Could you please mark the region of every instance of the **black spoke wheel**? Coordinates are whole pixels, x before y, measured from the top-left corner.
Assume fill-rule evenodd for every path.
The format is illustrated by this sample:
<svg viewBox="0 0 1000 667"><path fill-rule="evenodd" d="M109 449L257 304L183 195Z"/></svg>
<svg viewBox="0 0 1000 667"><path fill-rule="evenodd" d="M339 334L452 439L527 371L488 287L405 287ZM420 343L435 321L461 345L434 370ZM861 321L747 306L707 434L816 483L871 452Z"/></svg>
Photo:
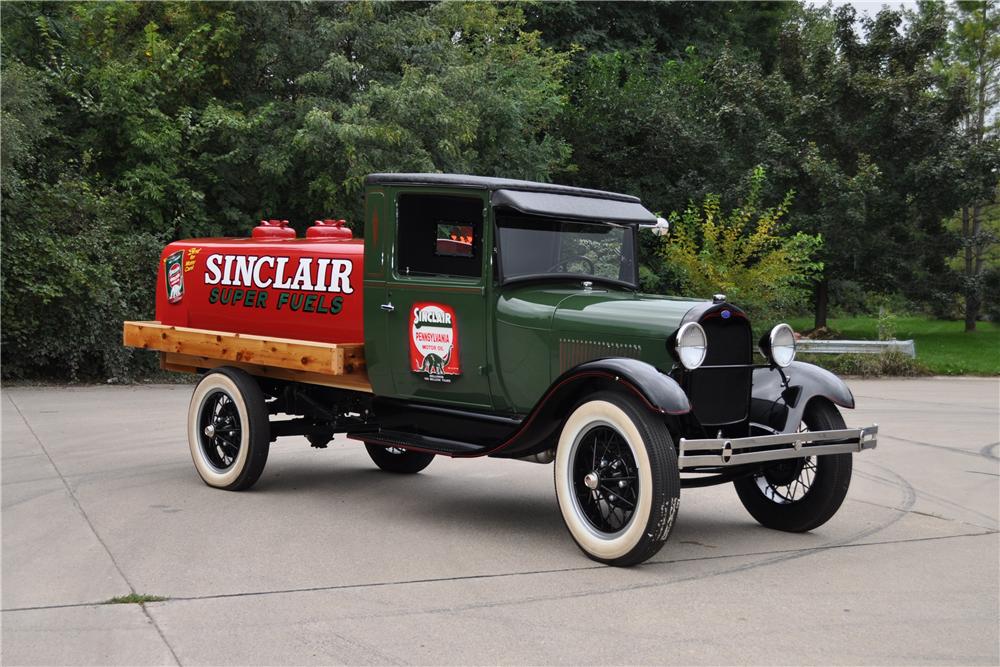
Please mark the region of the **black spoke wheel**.
<svg viewBox="0 0 1000 667"><path fill-rule="evenodd" d="M789 504L803 500L811 489L816 478L817 464L817 456L782 461L754 476L755 481L761 493L771 501L780 504Z"/></svg>
<svg viewBox="0 0 1000 667"><path fill-rule="evenodd" d="M269 453L270 431L263 393L254 378L241 369L223 367L205 374L194 390L188 414L188 434L190 451L197 471L207 485L228 490L243 490L253 485L262 473Z"/></svg>
<svg viewBox="0 0 1000 667"><path fill-rule="evenodd" d="M805 532L823 525L837 512L847 494L852 474L853 454L845 453L780 461L749 477L734 481L734 486L741 501L751 515L763 526L788 532ZM802 432L846 428L843 419L836 407L828 401L820 399L809 403L804 414Z"/></svg>
<svg viewBox="0 0 1000 667"><path fill-rule="evenodd" d="M211 465L221 472L230 469L237 459L241 445L241 438L242 425L238 409L230 395L221 388L209 393L202 405L198 421L199 433L199 443L203 453Z"/></svg>
<svg viewBox="0 0 1000 667"><path fill-rule="evenodd" d="M630 448L623 436L610 426L598 424L584 434L577 443L573 455L573 478L574 492L582 513L596 531L609 535L615 534L625 528L633 517L638 503L639 487L638 467Z"/></svg>
<svg viewBox="0 0 1000 667"><path fill-rule="evenodd" d="M636 565L655 555L667 540L674 524L679 504L680 481L673 441L665 422L632 397L615 392L600 392L577 405L563 425L557 446L554 473L557 500L566 526L577 545L593 560L617 566Z"/></svg>
<svg viewBox="0 0 1000 667"><path fill-rule="evenodd" d="M434 460L435 454L413 451L396 447L387 447L366 444L366 449L373 462L381 469L385 471L400 474L412 474L417 473L426 468Z"/></svg>

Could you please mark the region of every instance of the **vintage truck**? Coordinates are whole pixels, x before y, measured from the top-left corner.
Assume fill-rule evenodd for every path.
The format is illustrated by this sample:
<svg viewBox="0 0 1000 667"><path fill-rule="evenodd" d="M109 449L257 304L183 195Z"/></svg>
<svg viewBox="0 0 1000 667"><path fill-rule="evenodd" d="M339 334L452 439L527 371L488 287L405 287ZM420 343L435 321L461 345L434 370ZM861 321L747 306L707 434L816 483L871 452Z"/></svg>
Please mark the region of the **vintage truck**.
<svg viewBox="0 0 1000 667"><path fill-rule="evenodd" d="M125 322L124 344L159 352L165 369L203 373L190 402L187 430L191 455L200 476L209 486L236 491L252 487L264 469L271 442L282 436L300 435L321 449L338 433L362 441L376 466L393 473L418 473L437 456L508 458L554 465L555 494L568 531L587 557L613 565L635 565L653 556L665 543L677 517L680 488L732 483L750 515L766 527L795 532L813 530L834 516L849 489L853 453L876 446L877 425L847 429L837 407L853 408L854 398L841 379L815 366L795 361L795 335L782 323L760 337L758 358L747 315L720 294L709 300L641 294L637 278L637 235L665 228L634 196L518 180L442 174L373 174L366 178L363 241L339 221L319 221L301 238L282 220L263 221L248 238L182 240L166 247L159 267L155 322Z"/></svg>

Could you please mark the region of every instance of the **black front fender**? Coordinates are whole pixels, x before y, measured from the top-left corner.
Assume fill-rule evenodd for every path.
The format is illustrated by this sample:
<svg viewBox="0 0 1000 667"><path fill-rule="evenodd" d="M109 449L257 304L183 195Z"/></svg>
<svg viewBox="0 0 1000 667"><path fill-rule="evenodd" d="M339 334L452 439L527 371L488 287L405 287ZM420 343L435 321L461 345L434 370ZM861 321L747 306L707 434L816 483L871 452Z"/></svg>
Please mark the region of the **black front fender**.
<svg viewBox="0 0 1000 667"><path fill-rule="evenodd" d="M689 400L684 391L674 379L660 372L653 366L645 362L629 358L608 358L586 362L564 373L553 385L555 387L573 380L597 374L613 378L615 382L622 383L636 392L650 409L662 414L677 415L689 413L692 409Z"/></svg>
<svg viewBox="0 0 1000 667"><path fill-rule="evenodd" d="M854 398L846 383L834 374L815 365L802 362L794 362L783 371L789 383L786 387L778 370L765 368L757 369L753 372L753 383L751 405L751 421L771 428L779 432L792 432L798 430L804 412L810 400L817 397L824 398L839 406L851 409L855 406Z"/></svg>
<svg viewBox="0 0 1000 667"><path fill-rule="evenodd" d="M667 418L691 412L691 405L684 391L674 379L660 372L648 363L628 358L605 358L586 362L566 371L551 385L513 436L490 452L491 455L509 457L525 456L554 446L552 440L564 420L576 404L596 391L613 388L633 394L650 410Z"/></svg>

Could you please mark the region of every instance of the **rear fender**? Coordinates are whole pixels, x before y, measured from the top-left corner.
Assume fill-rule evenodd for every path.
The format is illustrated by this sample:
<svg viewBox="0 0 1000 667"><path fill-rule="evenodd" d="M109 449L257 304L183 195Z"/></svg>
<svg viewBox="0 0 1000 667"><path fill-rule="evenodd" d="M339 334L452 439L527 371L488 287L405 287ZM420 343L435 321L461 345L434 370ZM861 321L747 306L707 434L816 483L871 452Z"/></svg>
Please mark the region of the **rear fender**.
<svg viewBox="0 0 1000 667"><path fill-rule="evenodd" d="M630 358L609 358L586 362L567 371L553 383L527 417L519 430L510 440L494 450L491 455L507 457L522 457L552 448L559 428L574 406L589 395L608 388L617 389L632 394L650 411L663 416L667 422L692 411L685 393L674 379L660 372L650 364Z"/></svg>
<svg viewBox="0 0 1000 667"><path fill-rule="evenodd" d="M834 374L815 365L802 362L794 362L782 372L788 381L786 386L778 369L762 368L754 370L750 416L752 422L763 425L782 433L793 432L798 429L808 403L816 397L824 398L839 406L851 409L855 406L854 398L846 383Z"/></svg>

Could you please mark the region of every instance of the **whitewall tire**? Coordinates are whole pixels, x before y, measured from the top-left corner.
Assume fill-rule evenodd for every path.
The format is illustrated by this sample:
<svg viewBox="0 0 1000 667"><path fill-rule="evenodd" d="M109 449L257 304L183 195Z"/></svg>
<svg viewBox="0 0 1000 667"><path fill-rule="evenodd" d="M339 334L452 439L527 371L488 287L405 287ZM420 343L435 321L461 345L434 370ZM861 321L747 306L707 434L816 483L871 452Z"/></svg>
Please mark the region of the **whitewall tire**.
<svg viewBox="0 0 1000 667"><path fill-rule="evenodd" d="M563 426L556 451L554 475L557 499L566 526L577 545L593 560L613 565L624 566L640 563L656 554L669 537L678 511L680 483L675 449L666 425L630 396L605 391L577 405Z"/></svg>
<svg viewBox="0 0 1000 667"><path fill-rule="evenodd" d="M261 475L267 460L270 442L270 430L263 393L254 378L240 369L222 367L206 373L195 388L188 411L188 436L190 452L196 469L204 482L211 487L229 490L243 490L251 487Z"/></svg>

